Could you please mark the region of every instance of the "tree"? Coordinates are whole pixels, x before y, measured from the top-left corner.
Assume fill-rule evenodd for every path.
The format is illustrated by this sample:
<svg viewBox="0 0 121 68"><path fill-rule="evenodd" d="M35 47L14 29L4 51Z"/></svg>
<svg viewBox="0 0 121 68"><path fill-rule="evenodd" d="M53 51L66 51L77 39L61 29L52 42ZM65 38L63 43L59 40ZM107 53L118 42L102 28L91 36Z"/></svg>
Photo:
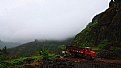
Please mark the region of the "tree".
<svg viewBox="0 0 121 68"><path fill-rule="evenodd" d="M47 49L46 48L42 48L39 52L39 53L42 57L43 60L48 60L49 56L49 54L47 53L49 53Z"/></svg>
<svg viewBox="0 0 121 68"><path fill-rule="evenodd" d="M6 45L2 50L3 55L4 55L8 54Z"/></svg>
<svg viewBox="0 0 121 68"><path fill-rule="evenodd" d="M0 48L0 55L2 55L2 50Z"/></svg>

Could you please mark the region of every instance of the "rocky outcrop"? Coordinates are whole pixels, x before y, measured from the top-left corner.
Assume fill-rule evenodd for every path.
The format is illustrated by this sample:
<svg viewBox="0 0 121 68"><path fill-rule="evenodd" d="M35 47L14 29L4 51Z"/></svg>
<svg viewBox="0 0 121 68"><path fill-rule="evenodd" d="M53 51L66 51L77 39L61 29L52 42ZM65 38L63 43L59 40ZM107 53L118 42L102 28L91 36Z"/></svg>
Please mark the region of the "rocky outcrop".
<svg viewBox="0 0 121 68"><path fill-rule="evenodd" d="M110 5L109 3L109 8L104 12L100 13L102 14L97 15L93 18L92 22L87 25L87 27L78 34L76 36L74 42L75 45L88 46L96 46L103 42L105 44L114 47L121 47L121 41L120 43L121 39L121 0L111 0Z"/></svg>

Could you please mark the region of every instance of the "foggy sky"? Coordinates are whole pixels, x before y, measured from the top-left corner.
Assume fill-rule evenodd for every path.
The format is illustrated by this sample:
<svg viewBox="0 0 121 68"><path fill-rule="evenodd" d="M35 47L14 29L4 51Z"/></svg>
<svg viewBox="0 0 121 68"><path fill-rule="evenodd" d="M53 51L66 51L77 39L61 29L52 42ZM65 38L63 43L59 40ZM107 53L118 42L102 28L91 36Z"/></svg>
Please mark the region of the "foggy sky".
<svg viewBox="0 0 121 68"><path fill-rule="evenodd" d="M0 39L4 41L30 41L34 39L49 39L60 40L68 38L74 36L78 33L83 29L84 29L89 22L91 22L92 18L96 15L100 13L108 8L108 4L110 0L0 0Z"/></svg>

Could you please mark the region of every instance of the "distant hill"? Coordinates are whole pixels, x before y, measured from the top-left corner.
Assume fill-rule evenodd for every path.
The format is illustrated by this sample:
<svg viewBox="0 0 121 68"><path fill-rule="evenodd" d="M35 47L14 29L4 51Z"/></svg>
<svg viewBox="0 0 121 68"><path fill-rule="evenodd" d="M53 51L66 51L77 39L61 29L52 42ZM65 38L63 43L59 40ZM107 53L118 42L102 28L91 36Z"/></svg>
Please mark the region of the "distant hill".
<svg viewBox="0 0 121 68"><path fill-rule="evenodd" d="M47 40L45 41L41 41L35 40L35 41L23 44L14 48L12 48L8 49L9 54L12 55L26 56L30 56L34 54L37 54L41 48L46 48L51 51L58 51L59 50L59 46L64 45L70 45L73 39L74 38L69 38L69 39L61 41L51 41Z"/></svg>
<svg viewBox="0 0 121 68"><path fill-rule="evenodd" d="M100 48L101 47L105 46L104 47L104 48L109 49L118 49L116 48L120 49L119 48L121 49L121 0L111 0L110 5L109 3L109 7L106 11L99 14L94 17L91 23L88 24L87 27L78 34L76 36L74 40L74 44L82 46L97 46L101 44Z"/></svg>
<svg viewBox="0 0 121 68"><path fill-rule="evenodd" d="M3 48L5 46L8 48L12 48L20 45L22 43L12 42L5 42L0 40L0 48Z"/></svg>

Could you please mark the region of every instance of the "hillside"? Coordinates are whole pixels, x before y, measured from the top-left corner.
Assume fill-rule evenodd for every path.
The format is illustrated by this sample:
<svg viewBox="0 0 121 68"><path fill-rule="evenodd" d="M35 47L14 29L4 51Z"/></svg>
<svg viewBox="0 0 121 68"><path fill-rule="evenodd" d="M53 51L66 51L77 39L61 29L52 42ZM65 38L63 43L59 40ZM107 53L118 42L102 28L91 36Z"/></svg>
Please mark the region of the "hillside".
<svg viewBox="0 0 121 68"><path fill-rule="evenodd" d="M22 43L12 42L5 42L0 40L0 48L2 48L6 46L8 48L10 48L15 47L20 45Z"/></svg>
<svg viewBox="0 0 121 68"><path fill-rule="evenodd" d="M71 44L71 43L73 39L74 38L69 38L69 39L61 41L48 41L50 40L46 41L41 41L35 40L35 41L23 44L14 48L12 48L8 49L9 54L12 55L26 56L30 56L33 55L38 54L39 50L42 48L46 48L51 51L53 52L54 51L59 51L60 47L64 45L68 45Z"/></svg>
<svg viewBox="0 0 121 68"><path fill-rule="evenodd" d="M110 5L109 3L109 8L105 11L97 15L93 18L92 22L88 24L86 28L82 30L79 34L77 34L74 40L74 44L84 46L97 46L101 45L101 47L103 47L105 49L118 49L120 48L121 50L121 41L120 43L121 39L121 0L111 0Z"/></svg>

